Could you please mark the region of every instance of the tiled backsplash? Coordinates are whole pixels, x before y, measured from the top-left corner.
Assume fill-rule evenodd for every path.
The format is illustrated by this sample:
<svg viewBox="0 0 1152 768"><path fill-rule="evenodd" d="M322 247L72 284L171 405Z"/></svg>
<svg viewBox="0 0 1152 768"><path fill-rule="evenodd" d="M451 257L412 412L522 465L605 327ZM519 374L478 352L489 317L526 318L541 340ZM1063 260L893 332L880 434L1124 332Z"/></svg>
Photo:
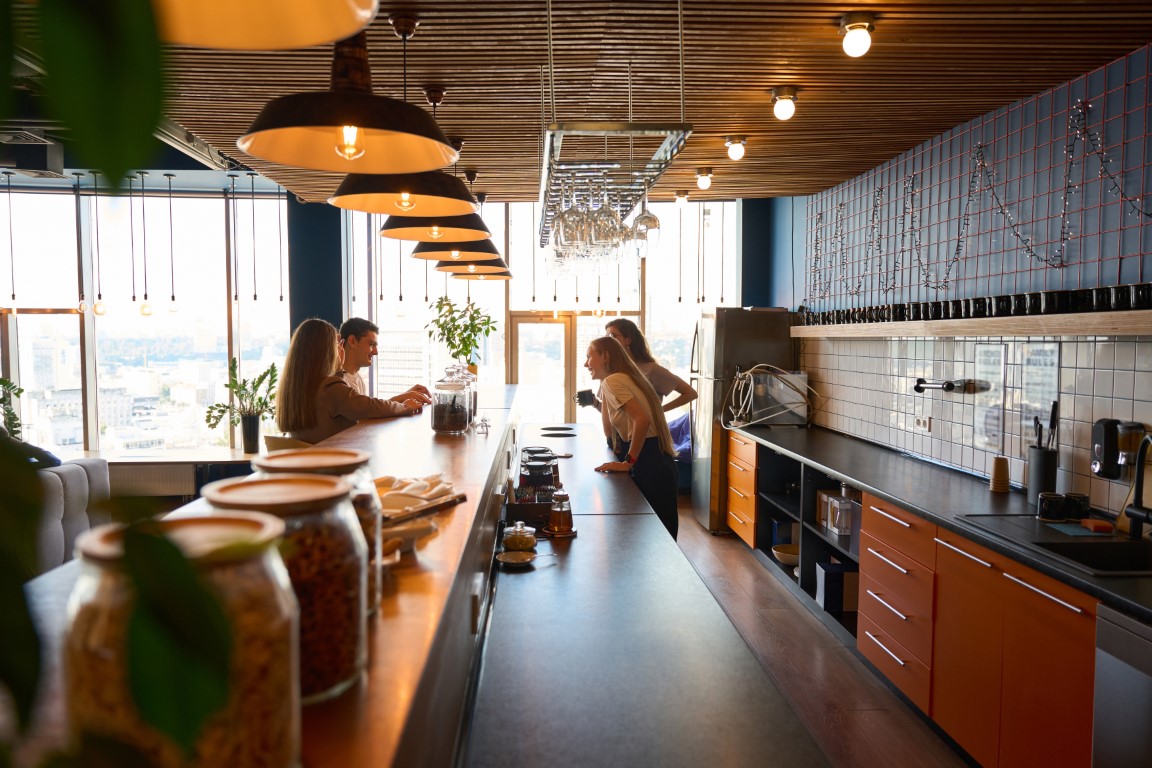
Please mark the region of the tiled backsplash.
<svg viewBox="0 0 1152 768"><path fill-rule="evenodd" d="M973 448L973 395L930 390L919 395L912 390L916 379L950 380L975 378L975 347L979 342L1005 344L1004 455L1009 456L1011 483L1018 485L1025 483L1025 458L1030 435L1022 437L1020 411L1023 344L1043 341L1060 343L1060 420L1057 492L1089 492L1093 507L1119 512L1129 491L1129 481L1107 481L1090 472L1091 428L1096 419L1107 418L1140 422L1152 430L1152 337L1002 337L843 339L803 339L800 368L808 373L809 385L824 398L823 408L812 417L816 424L987 477L996 452ZM915 430L913 421L918 416L931 417L931 432Z"/></svg>

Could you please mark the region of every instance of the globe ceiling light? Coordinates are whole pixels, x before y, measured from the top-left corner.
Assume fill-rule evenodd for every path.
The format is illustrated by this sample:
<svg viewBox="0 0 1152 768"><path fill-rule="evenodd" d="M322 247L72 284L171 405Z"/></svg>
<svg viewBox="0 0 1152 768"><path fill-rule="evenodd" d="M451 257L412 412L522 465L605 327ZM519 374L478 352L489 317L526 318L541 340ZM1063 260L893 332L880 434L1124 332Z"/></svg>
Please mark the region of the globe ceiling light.
<svg viewBox="0 0 1152 768"><path fill-rule="evenodd" d="M867 12L854 12L844 14L841 20L839 32L844 38L842 42L844 52L849 56L854 58L863 56L869 50L871 43L870 32L874 30L874 15Z"/></svg>
<svg viewBox="0 0 1152 768"><path fill-rule="evenodd" d="M466 242L443 243L439 242L419 242L410 254L413 258L446 262L464 262L483 261L499 258L501 254L493 242L489 239Z"/></svg>
<svg viewBox="0 0 1152 768"><path fill-rule="evenodd" d="M459 216L427 217L390 216L385 222L380 231L382 237L400 240L413 240L421 242L462 243L485 239L491 236L490 230L478 214L473 213Z"/></svg>
<svg viewBox="0 0 1152 768"><path fill-rule="evenodd" d="M241 50L287 50L329 43L350 37L366 28L374 20L380 0L246 0L239 2L232 0L156 0L154 7L161 39L172 44L207 48Z"/></svg>
<svg viewBox="0 0 1152 768"><path fill-rule="evenodd" d="M746 138L743 136L730 136L725 138L725 144L727 148L727 153L729 158L734 161L742 159L745 153L745 148Z"/></svg>
<svg viewBox="0 0 1152 768"><path fill-rule="evenodd" d="M421 216L452 216L476 213L479 209L479 204L461 179L438 170L408 174L348 174L327 202L342 209L389 215L410 213Z"/></svg>
<svg viewBox="0 0 1152 768"><path fill-rule="evenodd" d="M773 97L774 101L773 112L776 118L783 121L790 119L795 113L796 88L789 86L778 87L773 89Z"/></svg>
<svg viewBox="0 0 1152 768"><path fill-rule="evenodd" d="M361 32L334 45L330 90L291 94L269 100L237 144L240 150L255 157L285 165L320 171L378 174L416 173L435 170L454 163L459 156L430 114L422 109L401 100L373 94L365 33Z"/></svg>
<svg viewBox="0 0 1152 768"><path fill-rule="evenodd" d="M688 202L688 192L685 190L678 190L675 194L675 200L676 204L682 206L686 206Z"/></svg>
<svg viewBox="0 0 1152 768"><path fill-rule="evenodd" d="M701 190L708 190L712 184L712 169L709 167L702 167L697 169L696 178L697 187Z"/></svg>

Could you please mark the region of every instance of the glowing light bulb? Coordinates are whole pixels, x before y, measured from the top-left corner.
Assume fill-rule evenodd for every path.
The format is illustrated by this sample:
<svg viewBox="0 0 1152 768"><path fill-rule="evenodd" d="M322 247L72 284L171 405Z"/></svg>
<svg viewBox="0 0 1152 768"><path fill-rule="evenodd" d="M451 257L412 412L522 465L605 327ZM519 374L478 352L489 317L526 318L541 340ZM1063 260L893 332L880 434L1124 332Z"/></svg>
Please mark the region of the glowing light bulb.
<svg viewBox="0 0 1152 768"><path fill-rule="evenodd" d="M702 168L697 171L697 176L696 181L697 185L700 190L707 190L711 187L712 179L711 169Z"/></svg>
<svg viewBox="0 0 1152 768"><path fill-rule="evenodd" d="M773 108L773 112L776 117L781 120L789 120L795 113L795 105L794 100L790 98L781 97L776 100Z"/></svg>
<svg viewBox="0 0 1152 768"><path fill-rule="evenodd" d="M726 142L728 157L732 160L739 160L743 158L745 154L744 139L731 139Z"/></svg>
<svg viewBox="0 0 1152 768"><path fill-rule="evenodd" d="M434 240L438 240L442 238L444 234L438 225L433 225L428 232L429 236Z"/></svg>
<svg viewBox="0 0 1152 768"><path fill-rule="evenodd" d="M365 149L361 144L362 138L362 132L358 127L345 125L338 128L338 139L335 149L336 153L347 160L351 161L363 156Z"/></svg>
<svg viewBox="0 0 1152 768"><path fill-rule="evenodd" d="M480 274L482 275L478 275L477 279L481 281L486 280L487 276L488 275Z"/></svg>
<svg viewBox="0 0 1152 768"><path fill-rule="evenodd" d="M145 300L140 304L139 310L141 315L147 317L151 316L153 313L153 307L149 301Z"/></svg>
<svg viewBox="0 0 1152 768"><path fill-rule="evenodd" d="M688 201L688 193L685 191L677 191L675 196L675 200L676 204L683 207L687 205Z"/></svg>
<svg viewBox="0 0 1152 768"><path fill-rule="evenodd" d="M80 314L84 314L88 311L89 307L86 301L81 299L77 306L77 310Z"/></svg>
<svg viewBox="0 0 1152 768"><path fill-rule="evenodd" d="M104 316L107 312L107 308L106 304L101 300L99 300L93 304L93 313L98 316Z"/></svg>
<svg viewBox="0 0 1152 768"><path fill-rule="evenodd" d="M469 264L467 267L467 271L470 273L475 273L476 271L476 265L474 264Z"/></svg>
<svg viewBox="0 0 1152 768"><path fill-rule="evenodd" d="M174 298L170 302L167 310L171 313L176 313L179 309L178 305Z"/></svg>
<svg viewBox="0 0 1152 768"><path fill-rule="evenodd" d="M461 251L457 249L450 250L450 258L453 260L459 260L461 257Z"/></svg>
<svg viewBox="0 0 1152 768"><path fill-rule="evenodd" d="M400 192L400 199L395 204L397 208L405 212L410 211L416 207L415 203L411 202L411 196L409 192Z"/></svg>
<svg viewBox="0 0 1152 768"><path fill-rule="evenodd" d="M849 56L854 58L863 56L869 50L871 42L870 34L866 25L850 27L846 32L842 44L844 52Z"/></svg>

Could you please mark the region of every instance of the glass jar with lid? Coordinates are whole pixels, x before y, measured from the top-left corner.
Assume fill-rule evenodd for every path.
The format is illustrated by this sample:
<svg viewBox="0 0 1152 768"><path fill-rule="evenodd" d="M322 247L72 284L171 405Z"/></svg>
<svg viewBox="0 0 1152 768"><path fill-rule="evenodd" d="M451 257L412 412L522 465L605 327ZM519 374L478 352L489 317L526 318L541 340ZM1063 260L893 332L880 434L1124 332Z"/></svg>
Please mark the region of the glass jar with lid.
<svg viewBox="0 0 1152 768"><path fill-rule="evenodd" d="M441 380L434 383L431 395L432 403L432 429L439 434L461 434L468 429L470 418L470 396L466 383L445 380Z"/></svg>
<svg viewBox="0 0 1152 768"><path fill-rule="evenodd" d="M382 566L380 557L382 516L381 504L369 466L371 455L361 450L330 448L304 448L278 451L252 458L251 462L256 471L254 478L290 473L302 473L341 476L352 484L351 501L366 541L368 562L367 603L369 616L377 610L382 589Z"/></svg>
<svg viewBox="0 0 1152 768"><path fill-rule="evenodd" d="M521 551L534 549L537 542L534 527L526 526L523 521L517 521L514 525L505 529L503 535L502 543L505 550Z"/></svg>
<svg viewBox="0 0 1152 768"><path fill-rule="evenodd" d="M563 489L556 489L553 494L548 527L545 533L570 533L573 528L572 511L568 492Z"/></svg>
<svg viewBox="0 0 1152 768"><path fill-rule="evenodd" d="M204 486L201 493L215 509L244 509L271 513L284 520L286 528L283 548L285 564L300 607L300 685L303 704L330 699L355 684L366 664L366 596L367 546L350 501L351 484L343 478L311 474L279 474L256 479L238 478L217 481Z"/></svg>
<svg viewBox="0 0 1152 768"><path fill-rule="evenodd" d="M284 522L271 515L237 512L226 514L190 517L171 516L159 522L160 531L181 549L211 591L217 595L232 632L232 657L228 700L221 711L209 718L195 744L195 760L188 760L178 746L142 720L134 704L128 681L127 635L135 598L131 581L123 565L123 525L102 525L82 534L75 542L81 569L68 601L68 617L61 650L64 696L71 733L100 733L138 749L159 768L289 766L300 764L300 699L298 669L298 604L276 545L285 530Z"/></svg>

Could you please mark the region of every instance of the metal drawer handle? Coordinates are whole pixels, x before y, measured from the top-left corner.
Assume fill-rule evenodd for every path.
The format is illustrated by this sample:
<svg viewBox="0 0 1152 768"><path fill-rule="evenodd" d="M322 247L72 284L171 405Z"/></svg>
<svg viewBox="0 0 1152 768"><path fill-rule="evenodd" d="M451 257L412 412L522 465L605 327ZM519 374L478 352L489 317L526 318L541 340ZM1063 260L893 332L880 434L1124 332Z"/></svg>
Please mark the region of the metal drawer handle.
<svg viewBox="0 0 1152 768"><path fill-rule="evenodd" d="M752 521L743 518L734 511L729 509L728 514L736 518L739 523L746 525Z"/></svg>
<svg viewBox="0 0 1152 768"><path fill-rule="evenodd" d="M748 446L750 443L745 442L734 436L730 436L731 440L742 446Z"/></svg>
<svg viewBox="0 0 1152 768"><path fill-rule="evenodd" d="M871 553L881 560L902 573L906 575L910 572L909 571L893 562L870 547L866 550Z"/></svg>
<svg viewBox="0 0 1152 768"><path fill-rule="evenodd" d="M906 528L912 528L911 524L887 512L872 505L868 507L873 511L894 522Z"/></svg>
<svg viewBox="0 0 1152 768"><path fill-rule="evenodd" d="M732 462L728 462L730 466L735 468L742 472L746 472L749 471L740 466Z"/></svg>
<svg viewBox="0 0 1152 768"><path fill-rule="evenodd" d="M1083 614L1083 610L1048 593L1022 580L1007 573L1003 573L1003 576L1016 583L1042 596L1047 598L1060 605L1078 614Z"/></svg>
<svg viewBox="0 0 1152 768"><path fill-rule="evenodd" d="M748 497L747 496L743 494L736 489L731 487L728 487L730 491L738 496L742 499L746 499Z"/></svg>
<svg viewBox="0 0 1152 768"><path fill-rule="evenodd" d="M992 568L991 564L966 552L959 548L943 540L934 537L935 542L987 568Z"/></svg>
<svg viewBox="0 0 1152 768"><path fill-rule="evenodd" d="M888 609L903 621L907 621L907 616L897 610L871 590L869 589L865 591L882 605Z"/></svg>
<svg viewBox="0 0 1152 768"><path fill-rule="evenodd" d="M895 661L901 666L905 666L905 662L902 660L875 637L871 632L866 630L865 633L869 639L870 639L877 645Z"/></svg>

